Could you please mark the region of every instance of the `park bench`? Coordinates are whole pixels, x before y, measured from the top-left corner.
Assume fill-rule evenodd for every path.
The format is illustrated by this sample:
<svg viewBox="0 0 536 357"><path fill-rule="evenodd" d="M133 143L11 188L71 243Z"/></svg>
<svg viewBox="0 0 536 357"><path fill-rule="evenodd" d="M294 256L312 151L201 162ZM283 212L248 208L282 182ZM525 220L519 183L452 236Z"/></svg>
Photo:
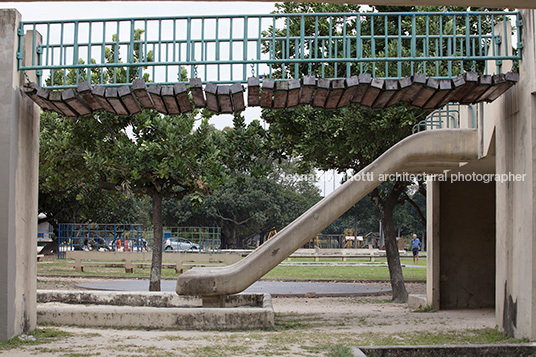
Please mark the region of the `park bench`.
<svg viewBox="0 0 536 357"><path fill-rule="evenodd" d="M321 259L340 259L343 261L347 261L347 259L370 259L370 261L374 262L376 258L384 257L386 256L385 251L366 249L299 249L288 257L289 262L293 258L313 258L316 263Z"/></svg>
<svg viewBox="0 0 536 357"><path fill-rule="evenodd" d="M85 267L124 267L126 273L133 273L135 268L142 268L150 266L152 257L152 253L148 252L109 252L87 251L66 251L66 258L75 262L69 261L66 265L74 267L76 271L83 272ZM233 264L241 259L241 254L215 253L162 253L162 266L166 268L173 268L179 274L195 266L205 266L211 264Z"/></svg>

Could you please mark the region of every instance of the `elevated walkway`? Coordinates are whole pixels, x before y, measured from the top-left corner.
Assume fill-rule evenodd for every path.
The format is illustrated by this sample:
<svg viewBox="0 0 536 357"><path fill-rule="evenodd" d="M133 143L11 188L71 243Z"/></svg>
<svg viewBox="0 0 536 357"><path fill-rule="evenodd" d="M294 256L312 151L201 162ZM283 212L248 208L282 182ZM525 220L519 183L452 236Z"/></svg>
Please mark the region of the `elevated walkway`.
<svg viewBox="0 0 536 357"><path fill-rule="evenodd" d="M511 72L495 75L479 75L474 72L469 72L452 79L437 79L418 74L398 80L387 80L372 77L366 73L344 79L327 79L308 76L301 79L283 80L264 79L261 86L260 77L249 77L247 89L247 101L244 97L245 88L239 83L227 85L208 83L203 87L200 79L192 79L188 87L183 83L172 85L148 85L142 80L134 80L131 86L111 87L93 86L88 82L79 83L76 91L71 88L59 91L50 91L32 83L25 87L25 93L44 110L56 112L61 115L72 117L87 115L100 111L121 115L132 115L140 113L142 109L154 109L163 114L173 115L192 112L196 108L206 108L216 113L230 113L243 111L246 106L278 109L294 107L298 105L310 105L316 108L327 109L337 109L356 104L377 109L382 109L404 102L423 109L437 109L451 102L470 104L493 101L519 81L519 74Z"/></svg>

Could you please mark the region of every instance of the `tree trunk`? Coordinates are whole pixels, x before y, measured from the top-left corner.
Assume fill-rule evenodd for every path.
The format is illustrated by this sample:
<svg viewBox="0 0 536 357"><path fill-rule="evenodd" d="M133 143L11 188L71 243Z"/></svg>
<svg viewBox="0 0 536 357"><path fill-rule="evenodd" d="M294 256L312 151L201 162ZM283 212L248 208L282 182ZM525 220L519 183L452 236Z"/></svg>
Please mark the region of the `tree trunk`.
<svg viewBox="0 0 536 357"><path fill-rule="evenodd" d="M388 194L382 199L377 188L372 192L372 199L379 211L382 224L382 229L384 233L384 240L390 277L392 292L392 302L406 302L408 297L407 291L405 287L396 238L396 233L393 216L395 206L399 201L399 196L403 193L407 186L407 182L395 181Z"/></svg>
<svg viewBox="0 0 536 357"><path fill-rule="evenodd" d="M396 233L393 218L394 205L386 204L380 212L384 231L386 252L392 290L392 301L400 303L407 301L408 295L404 282L403 274L396 239Z"/></svg>
<svg viewBox="0 0 536 357"><path fill-rule="evenodd" d="M59 241L59 226L57 222L58 221L52 220L47 222L52 225L53 229L53 232L54 236L52 240L52 242L48 243L41 249L40 254L47 255L57 255L58 253Z"/></svg>
<svg viewBox="0 0 536 357"><path fill-rule="evenodd" d="M162 257L163 228L162 213L162 197L160 193L155 193L152 197L153 230L152 255L151 271L150 278L149 291L161 291L161 279Z"/></svg>
<svg viewBox="0 0 536 357"><path fill-rule="evenodd" d="M232 249L235 249L240 248L237 239L237 227L235 224L231 224L230 231L228 239L228 247Z"/></svg>
<svg viewBox="0 0 536 357"><path fill-rule="evenodd" d="M358 218L357 213L354 217L354 239L353 248L358 248L359 243L357 239L358 233L357 234L358 228Z"/></svg>
<svg viewBox="0 0 536 357"><path fill-rule="evenodd" d="M58 249L59 239L56 237L55 236L52 240L52 242L48 243L41 249L40 254L49 256L58 254Z"/></svg>

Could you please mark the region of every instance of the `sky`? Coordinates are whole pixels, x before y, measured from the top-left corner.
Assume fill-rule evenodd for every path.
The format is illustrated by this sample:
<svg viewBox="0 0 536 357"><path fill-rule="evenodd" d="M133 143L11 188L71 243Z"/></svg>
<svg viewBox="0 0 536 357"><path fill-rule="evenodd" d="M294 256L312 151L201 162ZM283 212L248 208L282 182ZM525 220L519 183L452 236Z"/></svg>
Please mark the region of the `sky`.
<svg viewBox="0 0 536 357"><path fill-rule="evenodd" d="M216 15L267 14L273 11L275 3L267 2L219 2L187 1L115 1L102 2L98 1L90 2L6 2L2 3L1 8L15 8L21 13L23 21L93 19L132 17L151 17L201 15ZM339 186L341 176L332 172L320 173L316 174L319 178L317 184L323 195L329 194L335 188ZM218 129L232 125L232 115L218 115L211 118L211 123ZM261 108L247 108L244 115L248 122L260 118Z"/></svg>
<svg viewBox="0 0 536 357"><path fill-rule="evenodd" d="M22 15L23 21L63 19L83 19L125 17L174 16L218 14L259 14L270 13L274 8L274 3L266 2L227 2L177 1L138 1L78 2L48 2L30 2L26 3L16 2L7 2L2 4L2 8L16 8Z"/></svg>

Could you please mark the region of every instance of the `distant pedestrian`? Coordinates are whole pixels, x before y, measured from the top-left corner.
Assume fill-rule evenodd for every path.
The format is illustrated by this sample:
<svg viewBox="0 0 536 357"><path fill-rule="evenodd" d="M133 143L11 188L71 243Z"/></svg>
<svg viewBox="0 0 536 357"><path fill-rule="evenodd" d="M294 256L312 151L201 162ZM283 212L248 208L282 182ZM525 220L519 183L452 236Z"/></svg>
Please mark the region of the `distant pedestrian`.
<svg viewBox="0 0 536 357"><path fill-rule="evenodd" d="M413 234L412 245L413 259L414 263L418 263L419 257L419 252L421 244L420 240L418 239L416 234Z"/></svg>

